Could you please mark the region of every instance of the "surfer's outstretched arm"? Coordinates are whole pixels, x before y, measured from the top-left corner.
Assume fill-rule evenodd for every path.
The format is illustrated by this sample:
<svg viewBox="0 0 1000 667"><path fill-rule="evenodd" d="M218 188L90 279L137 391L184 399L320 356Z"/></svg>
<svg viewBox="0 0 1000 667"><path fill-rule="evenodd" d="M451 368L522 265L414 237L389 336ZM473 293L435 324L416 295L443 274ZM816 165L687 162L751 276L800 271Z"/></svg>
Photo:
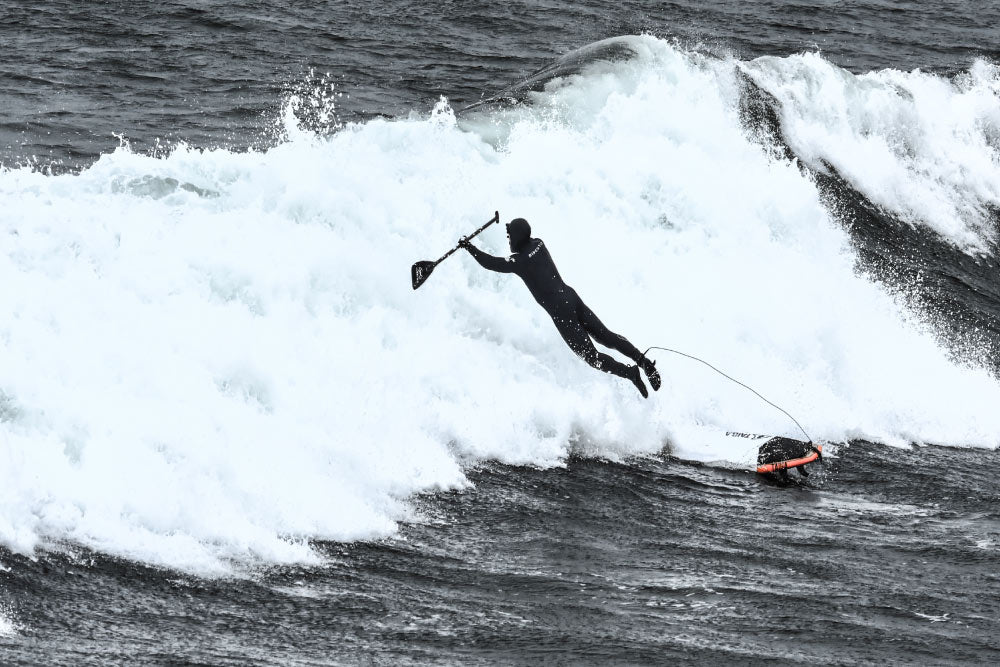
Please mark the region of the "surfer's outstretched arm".
<svg viewBox="0 0 1000 667"><path fill-rule="evenodd" d="M487 270L504 273L512 273L516 271L516 261L514 257L506 258L493 256L477 248L467 240L463 240L460 245L467 250L480 265Z"/></svg>

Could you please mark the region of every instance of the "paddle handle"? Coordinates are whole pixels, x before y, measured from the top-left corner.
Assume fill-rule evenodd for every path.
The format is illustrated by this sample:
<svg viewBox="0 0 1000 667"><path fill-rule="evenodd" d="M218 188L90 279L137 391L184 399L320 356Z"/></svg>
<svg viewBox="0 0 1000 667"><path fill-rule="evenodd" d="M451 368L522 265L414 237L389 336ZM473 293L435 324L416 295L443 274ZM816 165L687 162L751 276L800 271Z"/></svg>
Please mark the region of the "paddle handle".
<svg viewBox="0 0 1000 667"><path fill-rule="evenodd" d="M495 216L466 237L466 240L470 240L486 229L486 228L495 223L499 222L499 212L495 211ZM461 242L440 258L434 262L435 266L455 252L461 247Z"/></svg>

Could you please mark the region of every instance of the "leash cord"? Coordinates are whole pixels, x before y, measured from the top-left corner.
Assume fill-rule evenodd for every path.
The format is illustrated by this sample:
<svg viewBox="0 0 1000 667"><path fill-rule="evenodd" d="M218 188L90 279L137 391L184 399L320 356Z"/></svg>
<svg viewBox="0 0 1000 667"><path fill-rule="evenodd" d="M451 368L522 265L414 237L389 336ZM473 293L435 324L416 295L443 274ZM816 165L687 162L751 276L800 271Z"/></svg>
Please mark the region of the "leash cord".
<svg viewBox="0 0 1000 667"><path fill-rule="evenodd" d="M786 415L799 429L805 436L809 444L812 444L812 439L798 421L784 409L767 399L751 387L720 370L711 364L697 357L680 351L663 347L653 346L648 348L643 354L644 358L650 350L660 350L672 353L700 362L731 381L749 390L765 402Z"/></svg>

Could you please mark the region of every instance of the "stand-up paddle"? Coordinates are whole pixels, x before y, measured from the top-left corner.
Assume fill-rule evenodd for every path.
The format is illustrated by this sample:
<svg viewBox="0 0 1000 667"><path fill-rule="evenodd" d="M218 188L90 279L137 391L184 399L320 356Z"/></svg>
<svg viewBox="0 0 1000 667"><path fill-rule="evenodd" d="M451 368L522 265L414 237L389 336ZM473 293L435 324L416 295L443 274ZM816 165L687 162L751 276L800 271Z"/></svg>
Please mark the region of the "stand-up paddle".
<svg viewBox="0 0 1000 667"><path fill-rule="evenodd" d="M427 280L434 268L461 247L460 244L435 261L419 261L412 265L411 270L411 280L414 291ZM465 238L470 239L476 236L492 224L499 222L499 214L498 210L491 219Z"/></svg>

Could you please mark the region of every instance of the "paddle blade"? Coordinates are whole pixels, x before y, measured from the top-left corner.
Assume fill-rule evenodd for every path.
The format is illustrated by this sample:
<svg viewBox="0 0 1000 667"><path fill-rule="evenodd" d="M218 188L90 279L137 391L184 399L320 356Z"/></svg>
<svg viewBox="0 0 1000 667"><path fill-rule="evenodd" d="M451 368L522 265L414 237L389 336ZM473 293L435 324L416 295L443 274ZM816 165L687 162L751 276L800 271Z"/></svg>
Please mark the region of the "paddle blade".
<svg viewBox="0 0 1000 667"><path fill-rule="evenodd" d="M430 261L421 261L413 264L411 268L411 280L413 289L415 290L427 280L437 263Z"/></svg>

